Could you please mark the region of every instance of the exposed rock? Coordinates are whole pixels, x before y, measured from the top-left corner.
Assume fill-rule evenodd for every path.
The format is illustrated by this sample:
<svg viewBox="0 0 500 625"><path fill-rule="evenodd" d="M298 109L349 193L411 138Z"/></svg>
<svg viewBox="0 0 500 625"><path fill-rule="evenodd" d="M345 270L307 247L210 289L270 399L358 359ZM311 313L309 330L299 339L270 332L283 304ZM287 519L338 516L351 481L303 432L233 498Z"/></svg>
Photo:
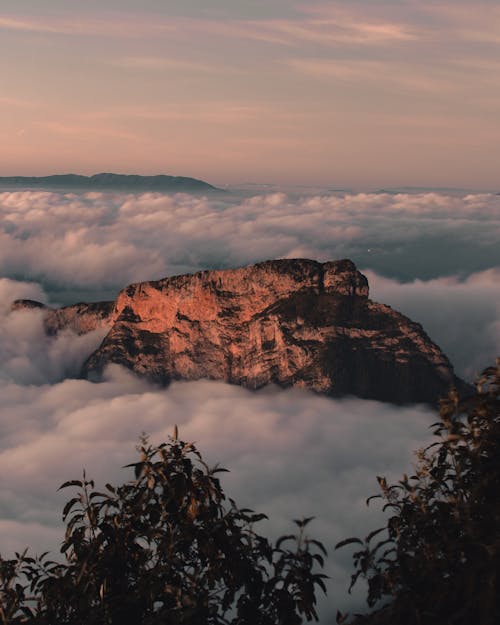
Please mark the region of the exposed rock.
<svg viewBox="0 0 500 625"><path fill-rule="evenodd" d="M35 310L35 309L48 311L51 310L49 307L42 303L34 300L26 299L18 299L13 302L11 306L11 311L22 310Z"/></svg>
<svg viewBox="0 0 500 625"><path fill-rule="evenodd" d="M111 315L114 309L114 302L81 303L56 309L51 308L39 302L27 299L20 299L14 301L11 307L12 310L29 310L38 309L43 311L44 315L44 326L47 334L54 335L63 330L68 329L78 334L84 334L99 328L110 328L112 319Z"/></svg>
<svg viewBox="0 0 500 625"><path fill-rule="evenodd" d="M101 345L85 363L83 374L97 380L108 363L118 363L155 382L167 384L172 380L216 379L256 389L270 383L307 388L333 396L353 395L398 403L415 402L434 402L454 384L461 389L466 385L454 375L450 362L419 325L387 306L372 302L368 297L368 281L349 260L322 263L303 259L270 261L235 270L201 272L131 285L120 293L110 315L108 302L100 312L100 322L110 324L111 329ZM63 316L64 322L80 331L95 322L96 316L87 310L68 312L69 306ZM63 327L57 313L47 327ZM92 321L78 321L79 314Z"/></svg>

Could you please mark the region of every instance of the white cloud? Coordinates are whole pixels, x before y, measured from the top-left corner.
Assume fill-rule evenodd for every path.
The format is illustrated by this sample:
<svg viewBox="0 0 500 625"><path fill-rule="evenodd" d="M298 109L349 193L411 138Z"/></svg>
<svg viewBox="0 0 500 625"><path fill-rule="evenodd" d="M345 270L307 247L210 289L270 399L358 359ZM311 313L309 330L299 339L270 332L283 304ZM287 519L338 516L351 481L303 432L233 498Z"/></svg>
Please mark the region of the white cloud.
<svg viewBox="0 0 500 625"><path fill-rule="evenodd" d="M270 522L262 525L261 532L273 535L289 531L291 518L314 515L318 518L311 526L310 534L324 541L330 553L328 572L332 577L326 609L346 606L350 601L345 592L351 566L349 552L334 553L333 547L337 541L354 533L362 535L381 522L380 512L365 508L365 498L377 491L375 475L384 474L396 477L410 465L413 450L429 437L428 426L435 417L426 407L400 408L375 402L350 399L336 401L306 392L270 389L257 393L215 382L174 383L167 391L149 387L118 368L110 367L107 383L95 384L81 380L66 380L55 385L25 388L12 384L3 386L2 393L7 402L0 407L0 510L3 543L21 548L20 539L30 539L35 549L56 548L57 537L52 528L57 526L63 501L69 497L69 493L55 493L61 481L81 477L82 467L102 486L105 481L119 482L131 476L121 467L135 458L134 446L141 432L147 431L155 443L165 440L177 422L182 438L195 441L208 463L220 462L231 471L223 476L223 489L242 506L252 507L269 515ZM15 425L12 420L14 405L16 410Z"/></svg>
<svg viewBox="0 0 500 625"><path fill-rule="evenodd" d="M368 248L376 248L387 259L394 253L394 246L414 241L425 246L427 239L451 236L478 251L477 264L481 262L481 247L494 245L500 235L500 196L479 194L460 197L435 193L401 194L366 193L339 195L305 195L297 198L280 192L246 198L239 195L217 196L210 198L180 194L171 196L154 193L132 194L63 194L39 192L0 192L0 214L2 218L0 234L0 272L7 277L38 280L58 287L118 289L133 281L150 279L201 268L236 266L270 258L306 255L323 260L349 256L356 258ZM462 256L455 251L453 258L442 258L462 270Z"/></svg>
<svg viewBox="0 0 500 625"><path fill-rule="evenodd" d="M369 280L372 298L392 306L422 324L427 333L434 339L449 357L460 375L473 379L500 354L500 269L496 268L473 274L466 279L461 280L455 277L442 278L426 281L418 280L403 284L380 276L369 270L365 272Z"/></svg>
<svg viewBox="0 0 500 625"><path fill-rule="evenodd" d="M0 278L0 314L5 315L9 313L12 301L16 299L30 299L44 303L46 303L47 298L45 293L38 283L21 282L4 278Z"/></svg>
<svg viewBox="0 0 500 625"><path fill-rule="evenodd" d="M350 256L367 267L373 296L423 323L429 334L467 374L481 367L499 346L499 270L493 268L491 250L498 241L500 197L488 194L448 195L438 193L287 194L279 192L250 196L231 194L206 198L186 195L90 193L62 194L37 191L0 193L0 271L7 277L0 280L0 392L0 524L2 554L29 544L38 550L56 548L61 535L58 524L65 495L55 491L63 480L80 477L83 466L99 483L124 480L127 474L120 467L133 459L133 448L141 431L149 432L154 443L163 441L177 422L183 438L195 440L210 463L220 461L232 471L222 477L226 491L240 503L270 514L271 522L261 528L274 534L289 530L288 520L304 514L318 517L310 531L329 546L330 597L325 601L325 615L350 604L345 591L351 569L349 551L333 553L333 544L347 536L361 534L379 525L379 513L365 509L365 498L377 491L375 474L397 477L411 465L412 453L428 436L427 426L436 417L426 408L393 406L355 399L333 400L296 390L265 389L257 394L215 382L175 383L165 391L151 386L112 366L103 384L70 378L102 338L100 333L79 337L68 332L50 340L44 334L40 310L10 313L10 302L18 297L47 301L65 296L62 287L74 291L118 289L132 281L150 279L201 268L234 266L274 257L307 256L323 260ZM378 268L400 270L405 262L405 272L417 280L402 284L380 275ZM430 280L421 280L428 257L437 258Z"/></svg>
<svg viewBox="0 0 500 625"><path fill-rule="evenodd" d="M31 309L11 312L10 305L16 299L33 299L44 302L48 299L44 292L38 285L5 279L0 279L0 351L2 355L2 361L0 365L0 379L25 384L41 384L55 382L71 376L77 376L84 361L92 351L96 349L104 337L106 331L101 329L80 336L68 330L59 333L55 338L46 336L43 324L43 311L39 309Z"/></svg>

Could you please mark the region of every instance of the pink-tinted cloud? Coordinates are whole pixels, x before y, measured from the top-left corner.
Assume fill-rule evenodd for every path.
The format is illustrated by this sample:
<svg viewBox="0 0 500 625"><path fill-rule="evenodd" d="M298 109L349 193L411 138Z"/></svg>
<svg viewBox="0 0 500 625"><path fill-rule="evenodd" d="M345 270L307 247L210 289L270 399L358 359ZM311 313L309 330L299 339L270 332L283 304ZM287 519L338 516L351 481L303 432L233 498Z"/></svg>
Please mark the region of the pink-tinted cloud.
<svg viewBox="0 0 500 625"><path fill-rule="evenodd" d="M23 32L55 34L78 36L91 36L96 35L100 36L131 37L135 38L150 34L164 35L170 31L175 31L175 26L166 21L145 20L136 14L124 17L123 13L117 14L100 15L92 16L83 15L67 17L61 16L54 16L50 18L41 16L19 17L14 14L0 14L0 29Z"/></svg>

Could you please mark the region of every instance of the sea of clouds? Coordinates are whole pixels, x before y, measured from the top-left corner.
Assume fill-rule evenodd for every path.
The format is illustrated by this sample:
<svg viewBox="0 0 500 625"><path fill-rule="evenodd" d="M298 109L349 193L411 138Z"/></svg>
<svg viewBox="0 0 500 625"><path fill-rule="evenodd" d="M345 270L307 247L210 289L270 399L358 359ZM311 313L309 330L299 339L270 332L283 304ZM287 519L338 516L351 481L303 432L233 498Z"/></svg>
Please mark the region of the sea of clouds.
<svg viewBox="0 0 500 625"><path fill-rule="evenodd" d="M436 417L431 409L421 406L399 407L351 398L333 400L302 391L271 388L255 393L217 382L174 383L166 390L151 386L118 367L111 367L100 385L76 378L81 364L103 339L102 331L79 337L67 331L52 339L44 335L41 311L9 311L14 298L29 298L50 303L69 303L83 299L110 298L127 283L205 268L224 268L276 257L308 257L322 260L351 257L368 276L373 299L389 304L423 324L430 336L445 350L461 375L471 378L500 353L500 197L491 194L447 195L436 193L404 194L256 194L229 193L207 197L186 195L25 192L0 192L0 534L2 555L29 545L35 550L56 549L61 537L60 511L66 495L55 491L63 480L80 477L84 466L97 483L124 480L129 474L119 467L133 460L139 435L146 431L156 444L164 440L178 423L182 438L196 441L204 456L231 469L223 478L224 489L243 506L250 506L271 516L261 530L274 535L291 530L290 519L315 515L310 532L328 546L329 597L324 608L326 622L335 609L360 604L359 594L349 598L346 591L351 570L350 551L334 552L334 544L346 536L365 534L382 522L377 506L366 509L365 498L377 491L376 474L395 478L412 467L413 451L429 440L428 426Z"/></svg>
<svg viewBox="0 0 500 625"><path fill-rule="evenodd" d="M370 268L386 276L406 281L456 275L461 277L499 265L500 196L485 194L459 196L443 195L434 192L415 194L361 193L357 194L287 195L281 192L250 196L231 193L202 197L184 194L166 195L155 193L131 194L24 192L0 192L0 268L4 277L38 280L50 288L116 290L133 281L153 279L203 268L234 267L272 258L303 257L324 260L351 257L360 268Z"/></svg>

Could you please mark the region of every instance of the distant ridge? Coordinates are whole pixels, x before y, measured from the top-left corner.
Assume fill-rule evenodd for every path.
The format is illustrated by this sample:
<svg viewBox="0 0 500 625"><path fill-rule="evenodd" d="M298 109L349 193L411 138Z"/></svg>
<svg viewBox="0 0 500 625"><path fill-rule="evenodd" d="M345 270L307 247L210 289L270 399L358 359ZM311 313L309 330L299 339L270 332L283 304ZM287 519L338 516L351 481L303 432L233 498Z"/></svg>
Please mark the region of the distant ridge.
<svg viewBox="0 0 500 625"><path fill-rule="evenodd" d="M484 190L476 189L472 189L453 187L434 187L412 186L403 186L399 187L385 187L374 190L373 192L379 194L388 194L392 195L401 194L412 194L431 193L448 194L452 195L463 194L492 193L494 191L483 189Z"/></svg>
<svg viewBox="0 0 500 625"><path fill-rule="evenodd" d="M47 188L89 190L165 191L179 191L194 192L215 191L219 189L203 181L188 177L164 175L155 175L149 176L108 173L101 173L90 176L74 174L65 174L36 177L16 176L0 177L0 188Z"/></svg>

